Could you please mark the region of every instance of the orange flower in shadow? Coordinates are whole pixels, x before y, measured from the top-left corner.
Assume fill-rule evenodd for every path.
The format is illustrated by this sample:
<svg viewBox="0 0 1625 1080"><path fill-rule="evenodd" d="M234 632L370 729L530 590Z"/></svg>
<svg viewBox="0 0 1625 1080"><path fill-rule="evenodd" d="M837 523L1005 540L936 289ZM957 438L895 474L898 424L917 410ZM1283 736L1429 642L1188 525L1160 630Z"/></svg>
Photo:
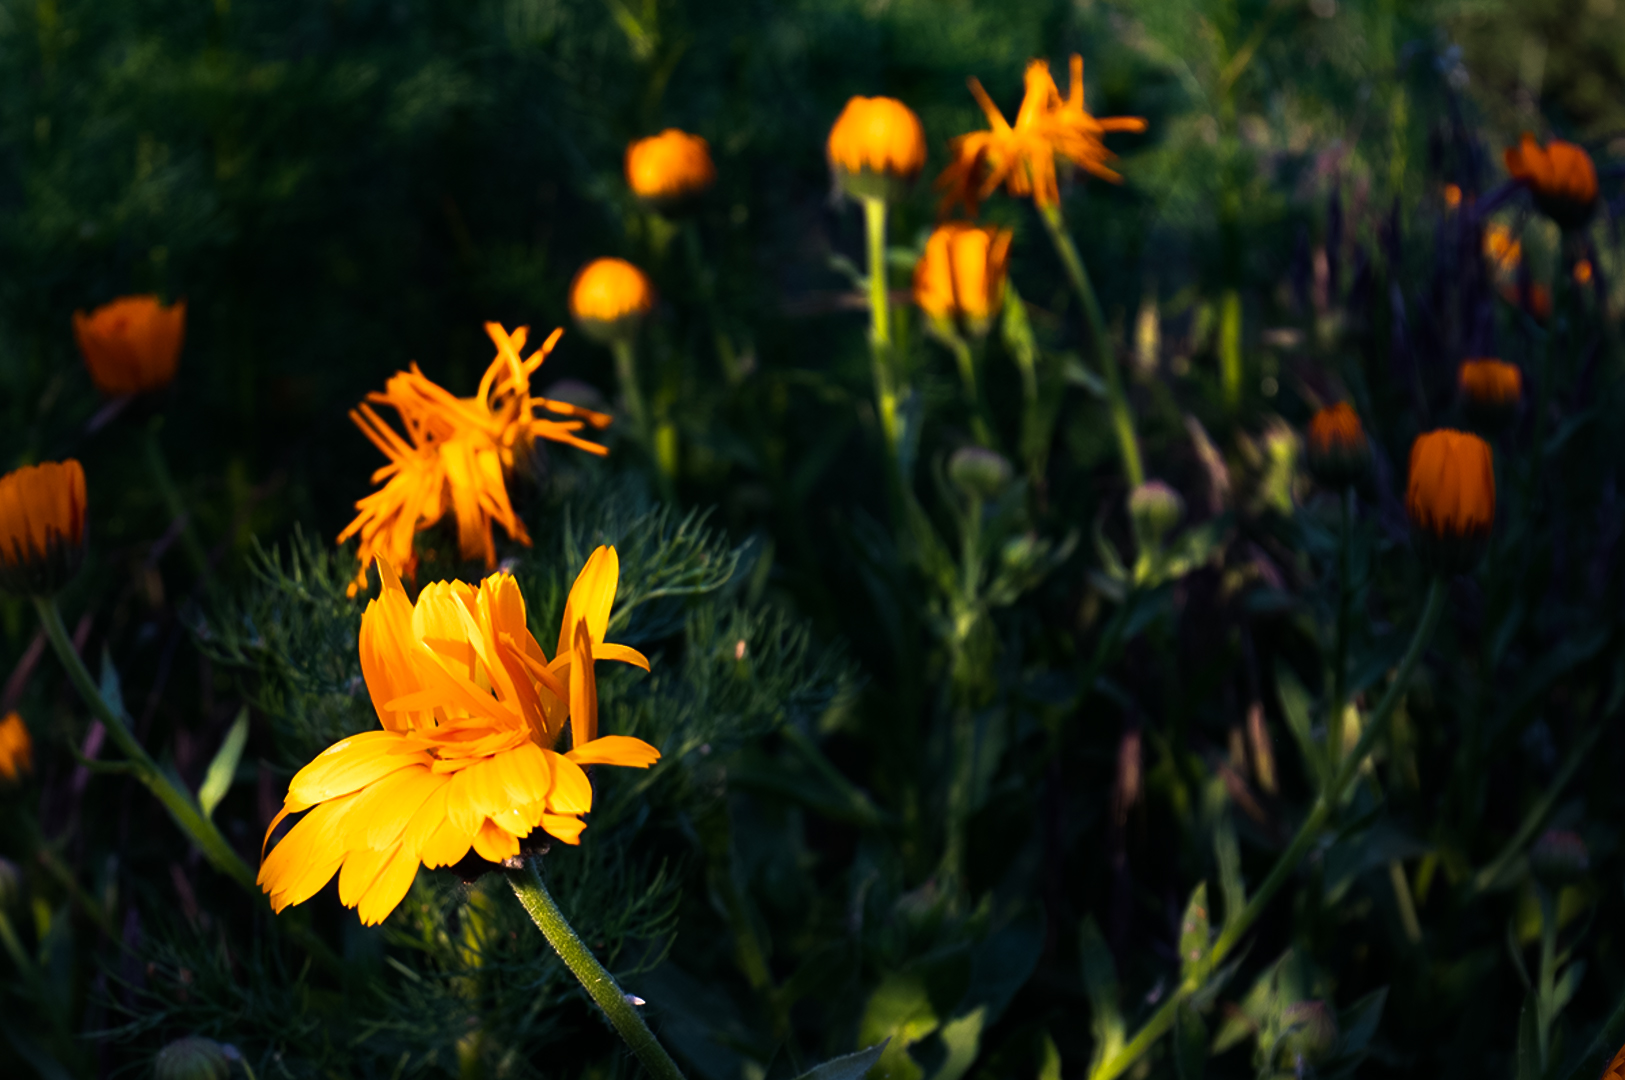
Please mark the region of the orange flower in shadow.
<svg viewBox="0 0 1625 1080"><path fill-rule="evenodd" d="M1341 402L1316 411L1308 426L1306 444L1306 460L1312 474L1327 487L1343 487L1358 480L1369 462L1370 452L1369 443L1358 415L1348 402Z"/></svg>
<svg viewBox="0 0 1625 1080"><path fill-rule="evenodd" d="M1493 525L1496 505L1496 487L1492 450L1478 435L1442 428L1419 436L1413 444L1410 456L1406 507L1417 549L1428 569L1441 574L1462 573L1474 563Z"/></svg>
<svg viewBox="0 0 1625 1080"><path fill-rule="evenodd" d="M32 770L33 765L31 736L20 715L13 710L0 723L0 778L8 782L13 782Z"/></svg>
<svg viewBox="0 0 1625 1080"><path fill-rule="evenodd" d="M124 396L161 389L174 379L184 338L186 305L184 301L165 307L154 295L122 297L87 313L78 310L73 317L75 337L95 386L108 396Z"/></svg>
<svg viewBox="0 0 1625 1080"><path fill-rule="evenodd" d="M1550 140L1544 148L1538 145L1532 135L1525 132L1517 146L1505 149L1504 160L1509 175L1530 189L1537 207L1564 229L1574 229L1584 225L1591 215L1598 197L1598 182L1595 167L1588 153L1578 145L1558 139Z"/></svg>
<svg viewBox="0 0 1625 1080"><path fill-rule="evenodd" d="M72 578L82 562L88 527L85 474L78 460L70 459L61 463L49 462L21 468L0 477L0 589L19 595L47 596L56 592Z"/></svg>

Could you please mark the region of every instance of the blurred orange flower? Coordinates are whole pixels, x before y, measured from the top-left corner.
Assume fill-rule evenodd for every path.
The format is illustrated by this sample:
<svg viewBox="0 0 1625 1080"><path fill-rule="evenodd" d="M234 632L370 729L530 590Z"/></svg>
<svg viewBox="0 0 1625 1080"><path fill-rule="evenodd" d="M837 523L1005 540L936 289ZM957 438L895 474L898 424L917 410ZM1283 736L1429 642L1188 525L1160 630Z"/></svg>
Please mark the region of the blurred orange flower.
<svg viewBox="0 0 1625 1080"><path fill-rule="evenodd" d="M670 128L657 135L637 140L628 146L625 159L625 172L629 187L638 197L660 205L668 205L698 194L711 186L717 175L705 138Z"/></svg>
<svg viewBox="0 0 1625 1080"><path fill-rule="evenodd" d="M1505 149L1504 160L1508 173L1529 188L1537 206L1563 228L1572 229L1584 225L1591 215L1598 196L1598 181L1594 165L1588 153L1578 145L1558 139L1550 140L1544 148L1538 145L1532 135L1525 132L1517 146Z"/></svg>
<svg viewBox="0 0 1625 1080"><path fill-rule="evenodd" d="M924 167L927 151L924 130L917 116L907 105L893 98L853 96L848 102L833 125L827 140L827 154L838 183L850 194L888 197L897 184L912 181Z"/></svg>
<svg viewBox="0 0 1625 1080"><path fill-rule="evenodd" d="M1506 225L1492 222L1485 228L1483 248L1485 256L1490 260L1492 269L1498 273L1509 273L1516 268L1521 260L1521 243Z"/></svg>
<svg viewBox="0 0 1625 1080"><path fill-rule="evenodd" d="M20 595L45 596L57 591L70 580L82 561L87 530L85 475L79 461L70 459L60 463L49 462L20 468L0 478L0 589Z"/></svg>
<svg viewBox="0 0 1625 1080"><path fill-rule="evenodd" d="M1503 427L1513 418L1522 396L1522 372L1516 365L1492 358L1463 360L1458 369L1458 388L1464 410L1473 426L1493 432Z"/></svg>
<svg viewBox="0 0 1625 1080"><path fill-rule="evenodd" d="M1441 573L1457 573L1467 569L1476 558L1480 544L1487 538L1495 517L1496 491L1492 450L1478 435L1442 428L1419 436L1413 444L1410 457L1406 506L1419 552L1431 570Z"/></svg>
<svg viewBox="0 0 1625 1080"><path fill-rule="evenodd" d="M916 304L933 320L962 321L972 334L986 334L992 316L1003 306L1012 233L1009 229L973 226L962 222L950 222L936 228L928 239L924 253L915 266L912 291Z"/></svg>
<svg viewBox="0 0 1625 1080"><path fill-rule="evenodd" d="M1307 462L1311 471L1320 482L1330 487L1342 487L1354 482L1363 472L1370 455L1369 443L1358 415L1348 402L1339 403L1319 409L1311 419L1307 431Z"/></svg>
<svg viewBox="0 0 1625 1080"><path fill-rule="evenodd" d="M32 742L27 728L18 713L13 710L0 723L0 778L12 783L22 775L32 770Z"/></svg>
<svg viewBox="0 0 1625 1080"><path fill-rule="evenodd" d="M570 312L584 333L595 340L606 343L634 332L638 324L654 308L655 298L653 287L646 275L632 263L620 258L598 258L582 267L573 280L569 293Z"/></svg>
<svg viewBox="0 0 1625 1080"><path fill-rule="evenodd" d="M618 582L618 560L614 548L600 547L591 556L568 595L558 652L550 663L528 627L524 600L512 576L494 573L476 587L457 581L426 585L413 605L388 562L380 558L381 593L364 612L358 641L363 675L382 728L336 742L295 775L266 839L289 814L308 812L263 859L257 880L278 912L309 899L338 874L340 900L369 925L381 922L404 898L420 868L456 864L471 852L498 863L519 855L520 841L539 828L560 842L578 844L593 793L583 766L599 764L646 768L661 758L658 749L635 737L597 735L596 659L619 660L648 670L648 661L633 648L603 642ZM557 751L568 722L572 749Z"/></svg>
<svg viewBox="0 0 1625 1080"><path fill-rule="evenodd" d="M165 307L156 296L144 295L119 298L87 314L80 310L73 315L75 336L93 382L103 393L116 397L161 389L174 379L184 337L186 305L184 301Z"/></svg>

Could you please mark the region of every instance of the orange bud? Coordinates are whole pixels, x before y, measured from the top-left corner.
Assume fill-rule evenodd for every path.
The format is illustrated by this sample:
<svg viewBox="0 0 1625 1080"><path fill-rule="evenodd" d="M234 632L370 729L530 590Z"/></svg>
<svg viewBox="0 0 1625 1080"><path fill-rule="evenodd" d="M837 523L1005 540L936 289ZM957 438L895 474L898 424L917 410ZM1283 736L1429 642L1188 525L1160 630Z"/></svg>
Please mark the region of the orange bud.
<svg viewBox="0 0 1625 1080"><path fill-rule="evenodd" d="M707 141L702 137L671 128L657 135L637 140L629 145L625 159L625 171L628 185L636 195L662 209L676 209L685 201L708 189L715 182L716 174Z"/></svg>
<svg viewBox="0 0 1625 1080"><path fill-rule="evenodd" d="M1004 299L1012 232L1007 229L974 226L961 222L951 222L938 227L928 238L924 253L915 266L912 291L916 303L932 320L962 321L973 334L985 334L994 315L1001 309Z"/></svg>
<svg viewBox="0 0 1625 1080"><path fill-rule="evenodd" d="M82 559L87 530L85 477L79 461L72 460L22 467L0 478L0 589L22 595L41 596L53 594L75 574Z"/></svg>
<svg viewBox="0 0 1625 1080"><path fill-rule="evenodd" d="M913 180L923 168L926 158L926 142L923 128L916 114L900 101L891 97L852 97L837 119L828 137L827 153L838 182L850 195L893 198L901 185Z"/></svg>
<svg viewBox="0 0 1625 1080"><path fill-rule="evenodd" d="M1458 185L1453 183L1446 183L1441 191L1444 203L1447 210L1453 211L1459 208L1463 198L1462 188Z"/></svg>
<svg viewBox="0 0 1625 1080"><path fill-rule="evenodd" d="M589 263L578 272L571 286L569 300L571 313L587 336L605 343L635 332L638 324L654 305L654 289L645 274L630 262L617 258L600 258Z"/></svg>
<svg viewBox="0 0 1625 1080"><path fill-rule="evenodd" d="M1491 431L1499 430L1511 419L1521 401L1522 391L1521 370L1515 365L1495 359L1470 359L1462 362L1458 370L1458 389L1464 409L1474 426Z"/></svg>
<svg viewBox="0 0 1625 1080"><path fill-rule="evenodd" d="M29 733L19 714L13 710L0 723L0 777L9 782L17 780L19 776L32 770L32 745Z"/></svg>
<svg viewBox="0 0 1625 1080"><path fill-rule="evenodd" d="M1594 274L1593 266L1589 260L1582 258L1575 263L1572 274L1574 282L1583 286L1588 284L1592 281Z"/></svg>
<svg viewBox="0 0 1625 1080"><path fill-rule="evenodd" d="M1442 429L1420 435L1412 445L1406 504L1415 543L1426 567L1437 574L1463 573L1475 562L1494 522L1496 493L1492 450L1480 436L1448 429Z"/></svg>
<svg viewBox="0 0 1625 1080"><path fill-rule="evenodd" d="M1307 463L1312 474L1326 487L1341 488L1358 481L1368 466L1370 455L1369 443L1357 413L1348 402L1340 402L1318 410L1311 420L1307 432Z"/></svg>
<svg viewBox="0 0 1625 1080"><path fill-rule="evenodd" d="M184 301L165 307L153 295L122 297L87 314L81 311L74 313L74 333L94 383L103 393L113 396L137 394L165 388L174 378L184 337L186 305Z"/></svg>
<svg viewBox="0 0 1625 1080"><path fill-rule="evenodd" d="M1591 215L1598 197L1598 181L1594 165L1588 153L1580 146L1558 139L1550 140L1544 148L1538 145L1531 134L1524 133L1518 146L1505 149L1504 160L1508 173L1530 189L1537 207L1564 229L1573 229L1584 225Z"/></svg>

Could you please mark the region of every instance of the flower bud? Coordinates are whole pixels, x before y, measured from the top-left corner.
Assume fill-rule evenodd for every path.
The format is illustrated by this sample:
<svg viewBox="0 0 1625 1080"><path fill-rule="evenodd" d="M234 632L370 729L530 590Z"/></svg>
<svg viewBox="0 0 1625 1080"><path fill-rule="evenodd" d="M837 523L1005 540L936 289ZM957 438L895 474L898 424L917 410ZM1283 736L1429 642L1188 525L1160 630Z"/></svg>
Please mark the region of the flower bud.
<svg viewBox="0 0 1625 1080"><path fill-rule="evenodd" d="M657 135L634 141L628 147L625 159L626 179L631 190L648 205L662 213L675 214L688 208L698 196L711 187L717 177L707 141L702 137L671 128Z"/></svg>
<svg viewBox="0 0 1625 1080"><path fill-rule="evenodd" d="M928 239L924 253L915 266L912 291L916 303L933 323L957 323L967 332L978 337L985 335L1004 301L1012 232L1007 229L974 226L961 222L951 222L938 227Z"/></svg>
<svg viewBox="0 0 1625 1080"><path fill-rule="evenodd" d="M196 1036L189 1036L170 1043L159 1052L154 1061L154 1080L227 1080L236 1053L230 1048L212 1040Z"/></svg>
<svg viewBox="0 0 1625 1080"><path fill-rule="evenodd" d="M80 462L71 459L60 463L51 462L24 467L0 477L0 590L26 596L50 596L73 578L82 561L87 530L85 478Z"/></svg>
<svg viewBox="0 0 1625 1080"><path fill-rule="evenodd" d="M1412 446L1406 504L1414 544L1425 567L1433 574L1448 575L1465 572L1475 564L1493 526L1496 498L1493 458L1489 445L1476 435L1442 428L1419 436Z"/></svg>
<svg viewBox="0 0 1625 1080"><path fill-rule="evenodd" d="M1464 412L1469 422L1475 428L1491 434L1504 429L1513 418L1521 401L1522 385L1521 371L1516 365L1495 359L1470 359L1462 362L1458 370L1458 389Z"/></svg>
<svg viewBox="0 0 1625 1080"><path fill-rule="evenodd" d="M569 297L570 310L584 334L603 345L630 338L654 305L654 292L648 278L633 264L619 258L600 258L589 263L578 272L571 286Z"/></svg>
<svg viewBox="0 0 1625 1080"><path fill-rule="evenodd" d="M1589 220L1598 199L1598 179L1592 159L1582 147L1559 139L1553 139L1542 149L1530 133L1524 133L1518 146L1509 148L1504 153L1504 162L1511 177L1528 187L1538 208L1566 231L1580 228Z"/></svg>
<svg viewBox="0 0 1625 1080"><path fill-rule="evenodd" d="M1340 489L1358 483L1369 468L1371 456L1370 446L1357 413L1346 401L1318 410L1308 425L1306 460L1310 471L1317 481L1327 488Z"/></svg>
<svg viewBox="0 0 1625 1080"><path fill-rule="evenodd" d="M1589 853L1581 837L1573 831L1550 829L1542 834L1531 849L1529 856L1530 869L1538 881L1552 889L1575 883L1584 875L1589 866Z"/></svg>
<svg viewBox="0 0 1625 1080"><path fill-rule="evenodd" d="M7 782L13 782L32 770L32 746L30 734L20 715L15 710L0 721L0 778Z"/></svg>
<svg viewBox="0 0 1625 1080"><path fill-rule="evenodd" d="M122 297L89 313L78 311L73 316L75 336L93 382L105 395L120 396L150 392L167 386L175 376L184 336L186 306L184 301L166 307L153 295Z"/></svg>
<svg viewBox="0 0 1625 1080"><path fill-rule="evenodd" d="M995 499L1006 490L1013 477L1013 471L1009 462L996 452L975 446L959 448L951 457L948 464L948 476L968 497L987 500Z"/></svg>
<svg viewBox="0 0 1625 1080"><path fill-rule="evenodd" d="M828 157L837 183L844 192L856 198L872 197L893 201L920 172L926 161L926 142L923 128L916 114L903 103L891 97L852 97L835 122L827 142Z"/></svg>
<svg viewBox="0 0 1625 1080"><path fill-rule="evenodd" d="M1128 507L1137 542L1142 551L1160 548L1166 534L1178 524L1185 510L1183 499L1175 489L1160 480L1153 480L1135 487L1128 497Z"/></svg>
<svg viewBox="0 0 1625 1080"><path fill-rule="evenodd" d="M1285 1033L1280 1041L1281 1064L1284 1069L1294 1069L1299 1061L1311 1065L1325 1061L1335 1048L1338 1037L1338 1029L1335 1017L1325 1003L1319 1000L1309 1000L1295 1003L1284 1010L1282 1016Z"/></svg>

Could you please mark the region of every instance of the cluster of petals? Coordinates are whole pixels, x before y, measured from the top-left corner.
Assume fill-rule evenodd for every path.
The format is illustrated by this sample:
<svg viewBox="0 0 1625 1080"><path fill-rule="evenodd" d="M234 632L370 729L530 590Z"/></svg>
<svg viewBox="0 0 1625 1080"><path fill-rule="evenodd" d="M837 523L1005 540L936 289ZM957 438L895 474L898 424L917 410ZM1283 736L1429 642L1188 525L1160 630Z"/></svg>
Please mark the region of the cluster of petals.
<svg viewBox="0 0 1625 1080"><path fill-rule="evenodd" d="M550 662L527 626L525 604L513 576L499 573L487 577L478 588L458 581L426 585L413 605L389 563L379 560L382 591L364 612L359 638L361 669L381 726L333 744L293 777L282 809L266 837L289 815L308 811L263 859L258 881L277 911L310 898L338 874L340 900L369 925L382 921L405 896L420 868L456 864L471 852L497 863L519 855L520 841L539 829L563 843L578 844L593 798L584 765L651 766L661 755L636 737L598 735L594 659L618 660L648 669L648 661L631 647L604 642L620 572L614 548L600 547L591 555L568 596L556 652ZM573 747L565 754L555 749L568 724Z"/></svg>
<svg viewBox="0 0 1625 1080"><path fill-rule="evenodd" d="M122 297L89 312L77 311L73 318L75 336L93 382L105 395L120 396L149 392L167 386L175 376L184 337L186 309L185 301L166 306L154 295Z"/></svg>
<svg viewBox="0 0 1625 1080"><path fill-rule="evenodd" d="M936 183L944 192L942 209L945 213L961 202L973 217L980 203L1002 184L1011 196L1032 197L1039 208L1053 206L1060 202L1055 160L1060 157L1101 178L1116 182L1122 178L1106 164L1116 156L1104 147L1103 134L1116 131L1138 132L1146 130L1144 118L1124 117L1096 118L1088 112L1084 98L1082 57L1074 53L1070 62L1070 83L1067 96L1061 96L1046 60L1030 60L1025 73L1025 93L1014 124L1009 123L978 81L971 77L969 85L990 124L989 130L970 133L954 139L949 148L953 159Z"/></svg>
<svg viewBox="0 0 1625 1080"><path fill-rule="evenodd" d="M1364 451L1367 447L1367 440L1357 413L1349 402L1340 402L1318 410L1312 418L1307 431L1310 452L1324 454L1341 452Z"/></svg>
<svg viewBox="0 0 1625 1080"><path fill-rule="evenodd" d="M494 321L484 327L498 351L472 397L459 398L426 377L416 364L390 378L384 391L368 394L368 402L393 408L406 432L402 435L365 402L349 416L389 460L371 478L381 488L356 503L357 516L338 537L339 543L358 536L358 574L350 589L351 596L365 586L367 567L380 555L410 578L416 575L415 533L435 525L449 509L456 519L460 554L465 558L483 557L488 569L496 565L493 524L501 524L511 538L528 546L530 539L508 496L507 477L528 459L536 438L561 442L602 456L607 450L577 434L587 425L600 430L610 422L608 415L530 394L530 380L563 334L556 329L529 358L522 358L529 330L523 326L510 333Z"/></svg>
<svg viewBox="0 0 1625 1080"><path fill-rule="evenodd" d="M1501 405L1515 405L1522 399L1522 372L1516 365L1492 358L1466 359L1458 367L1458 387L1464 398L1478 403Z"/></svg>
<svg viewBox="0 0 1625 1080"><path fill-rule="evenodd" d="M910 181L925 165L927 150L924 129L916 114L903 103L893 98L855 96L849 100L833 126L827 142L827 151L831 164L836 170L849 174L870 174Z"/></svg>

